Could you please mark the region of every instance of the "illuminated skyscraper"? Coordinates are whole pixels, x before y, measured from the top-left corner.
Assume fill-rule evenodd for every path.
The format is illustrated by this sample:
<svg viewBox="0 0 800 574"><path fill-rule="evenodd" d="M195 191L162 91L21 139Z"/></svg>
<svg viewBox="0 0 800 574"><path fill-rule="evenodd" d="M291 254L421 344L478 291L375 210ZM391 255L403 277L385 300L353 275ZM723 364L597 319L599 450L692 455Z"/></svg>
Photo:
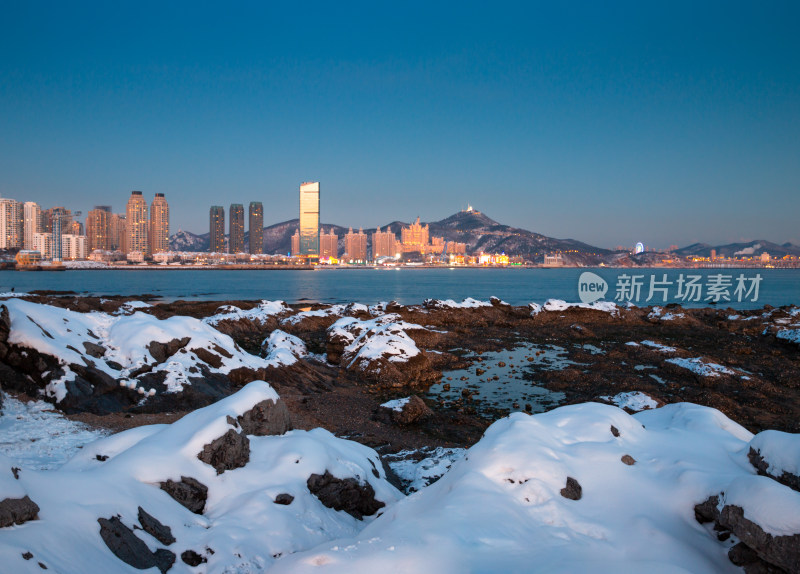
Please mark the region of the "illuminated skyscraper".
<svg viewBox="0 0 800 574"><path fill-rule="evenodd" d="M152 254L169 251L169 206L163 193L156 193L150 209L150 253Z"/></svg>
<svg viewBox="0 0 800 574"><path fill-rule="evenodd" d="M249 205L249 250L251 254L259 254L263 253L263 206L261 202L251 202Z"/></svg>
<svg viewBox="0 0 800 574"><path fill-rule="evenodd" d="M389 256L394 257L398 252L398 248L399 246L394 233L388 228L386 232L381 232L380 227L372 235L372 239L373 259L384 256Z"/></svg>
<svg viewBox="0 0 800 574"><path fill-rule="evenodd" d="M295 232L291 238L291 256L298 256L300 253L300 241L299 230L295 230Z"/></svg>
<svg viewBox="0 0 800 574"><path fill-rule="evenodd" d="M126 207L127 237L128 235L128 253L139 252L149 255L149 230L148 207L141 191L132 191Z"/></svg>
<svg viewBox="0 0 800 574"><path fill-rule="evenodd" d="M231 204L230 208L229 251L232 254L244 252L244 210L242 204Z"/></svg>
<svg viewBox="0 0 800 574"><path fill-rule="evenodd" d="M96 206L88 212L86 220L86 229L88 248L89 253L95 249L104 250L109 250L112 248L111 215L111 206Z"/></svg>
<svg viewBox="0 0 800 574"><path fill-rule="evenodd" d="M320 251L319 234L320 182L307 182L300 185L300 211L299 215L300 255L314 258L319 257Z"/></svg>
<svg viewBox="0 0 800 574"><path fill-rule="evenodd" d="M110 249L120 251L123 253L128 253L127 242L127 223L125 215L121 214L111 214L110 219Z"/></svg>
<svg viewBox="0 0 800 574"><path fill-rule="evenodd" d="M22 248L23 240L23 208L22 204L12 199L4 198L0 198L0 248L5 249Z"/></svg>
<svg viewBox="0 0 800 574"><path fill-rule="evenodd" d="M36 202L25 202L23 209L23 234L24 232L23 248L27 250L33 250L33 238L35 234L41 232L41 208Z"/></svg>
<svg viewBox="0 0 800 574"><path fill-rule="evenodd" d="M224 253L225 249L225 218L224 207L220 206L212 206L210 209L210 225L209 248L210 252L220 253Z"/></svg>

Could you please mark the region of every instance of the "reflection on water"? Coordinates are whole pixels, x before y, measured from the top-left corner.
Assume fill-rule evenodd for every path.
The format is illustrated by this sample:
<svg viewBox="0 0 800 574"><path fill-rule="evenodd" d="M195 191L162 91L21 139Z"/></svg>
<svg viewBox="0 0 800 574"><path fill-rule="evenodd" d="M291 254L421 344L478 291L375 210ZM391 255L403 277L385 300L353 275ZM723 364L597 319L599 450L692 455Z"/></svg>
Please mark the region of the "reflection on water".
<svg viewBox="0 0 800 574"><path fill-rule="evenodd" d="M577 364L567 358L567 349L554 345L540 345L529 343L522 343L513 349L496 352L485 352L479 355L460 349L451 351L475 362L469 368L443 372L443 380L429 389L428 396L435 399L442 399L447 404L469 395L475 401L474 405L478 413L485 413L490 409L517 411L525 409L533 413L543 412L557 406L565 397L564 393L550 391L538 385L537 372L560 370Z"/></svg>

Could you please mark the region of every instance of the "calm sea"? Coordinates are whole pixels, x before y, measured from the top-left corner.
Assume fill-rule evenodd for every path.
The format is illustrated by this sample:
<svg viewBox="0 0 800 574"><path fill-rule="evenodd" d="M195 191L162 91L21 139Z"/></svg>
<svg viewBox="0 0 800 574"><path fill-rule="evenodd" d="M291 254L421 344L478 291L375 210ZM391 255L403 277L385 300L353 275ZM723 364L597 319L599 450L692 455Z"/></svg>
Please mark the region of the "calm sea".
<svg viewBox="0 0 800 574"><path fill-rule="evenodd" d="M578 279L586 270L594 273L607 284L606 300L628 301L641 306L677 302L694 308L714 304L720 308L753 309L769 304L775 306L800 304L800 269L782 269L558 269L407 269L329 269L313 271L191 270L74 270L63 272L32 272L0 271L0 293L11 291L56 290L95 295L133 295L152 294L164 300L235 300L280 299L290 303L303 302L341 303L354 301L369 304L393 300L406 304L420 303L427 298L463 300L466 296L484 300L494 295L514 305L523 305L552 298L575 302L579 300Z"/></svg>

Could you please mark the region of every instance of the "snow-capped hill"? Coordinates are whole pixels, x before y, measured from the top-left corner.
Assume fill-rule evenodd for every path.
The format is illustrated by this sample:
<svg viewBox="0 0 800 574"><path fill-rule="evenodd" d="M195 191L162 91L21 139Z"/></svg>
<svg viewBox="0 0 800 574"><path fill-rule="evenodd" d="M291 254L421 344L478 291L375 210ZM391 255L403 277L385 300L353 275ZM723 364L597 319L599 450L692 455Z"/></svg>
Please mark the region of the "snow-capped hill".
<svg viewBox="0 0 800 574"><path fill-rule="evenodd" d="M180 230L169 238L170 250L179 252L183 251L190 252L207 251L209 248L209 233L198 235L184 230Z"/></svg>

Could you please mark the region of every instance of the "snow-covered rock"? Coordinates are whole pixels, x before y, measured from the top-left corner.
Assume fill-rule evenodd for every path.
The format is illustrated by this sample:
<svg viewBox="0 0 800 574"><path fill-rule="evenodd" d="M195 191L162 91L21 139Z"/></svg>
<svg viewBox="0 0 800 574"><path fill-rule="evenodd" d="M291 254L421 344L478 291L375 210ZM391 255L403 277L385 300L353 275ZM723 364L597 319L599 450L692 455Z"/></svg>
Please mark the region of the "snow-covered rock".
<svg viewBox="0 0 800 574"><path fill-rule="evenodd" d="M735 371L717 363L709 362L702 358L671 358L666 360L666 362L674 364L678 366L689 370L701 376L708 377L718 377L720 374L731 375L735 374Z"/></svg>
<svg viewBox="0 0 800 574"><path fill-rule="evenodd" d="M282 363L280 364L290 365L296 362L300 358L307 356L308 352L305 343L297 337L276 329L270 335L262 344L262 348L266 356L267 360Z"/></svg>
<svg viewBox="0 0 800 574"><path fill-rule="evenodd" d="M227 305L222 307L212 316L204 318L203 322L209 325L215 326L224 321L235 321L248 320L264 325L269 318L284 315L292 312L292 310L284 301L274 301L262 300L257 306L252 309L245 311L233 305Z"/></svg>

